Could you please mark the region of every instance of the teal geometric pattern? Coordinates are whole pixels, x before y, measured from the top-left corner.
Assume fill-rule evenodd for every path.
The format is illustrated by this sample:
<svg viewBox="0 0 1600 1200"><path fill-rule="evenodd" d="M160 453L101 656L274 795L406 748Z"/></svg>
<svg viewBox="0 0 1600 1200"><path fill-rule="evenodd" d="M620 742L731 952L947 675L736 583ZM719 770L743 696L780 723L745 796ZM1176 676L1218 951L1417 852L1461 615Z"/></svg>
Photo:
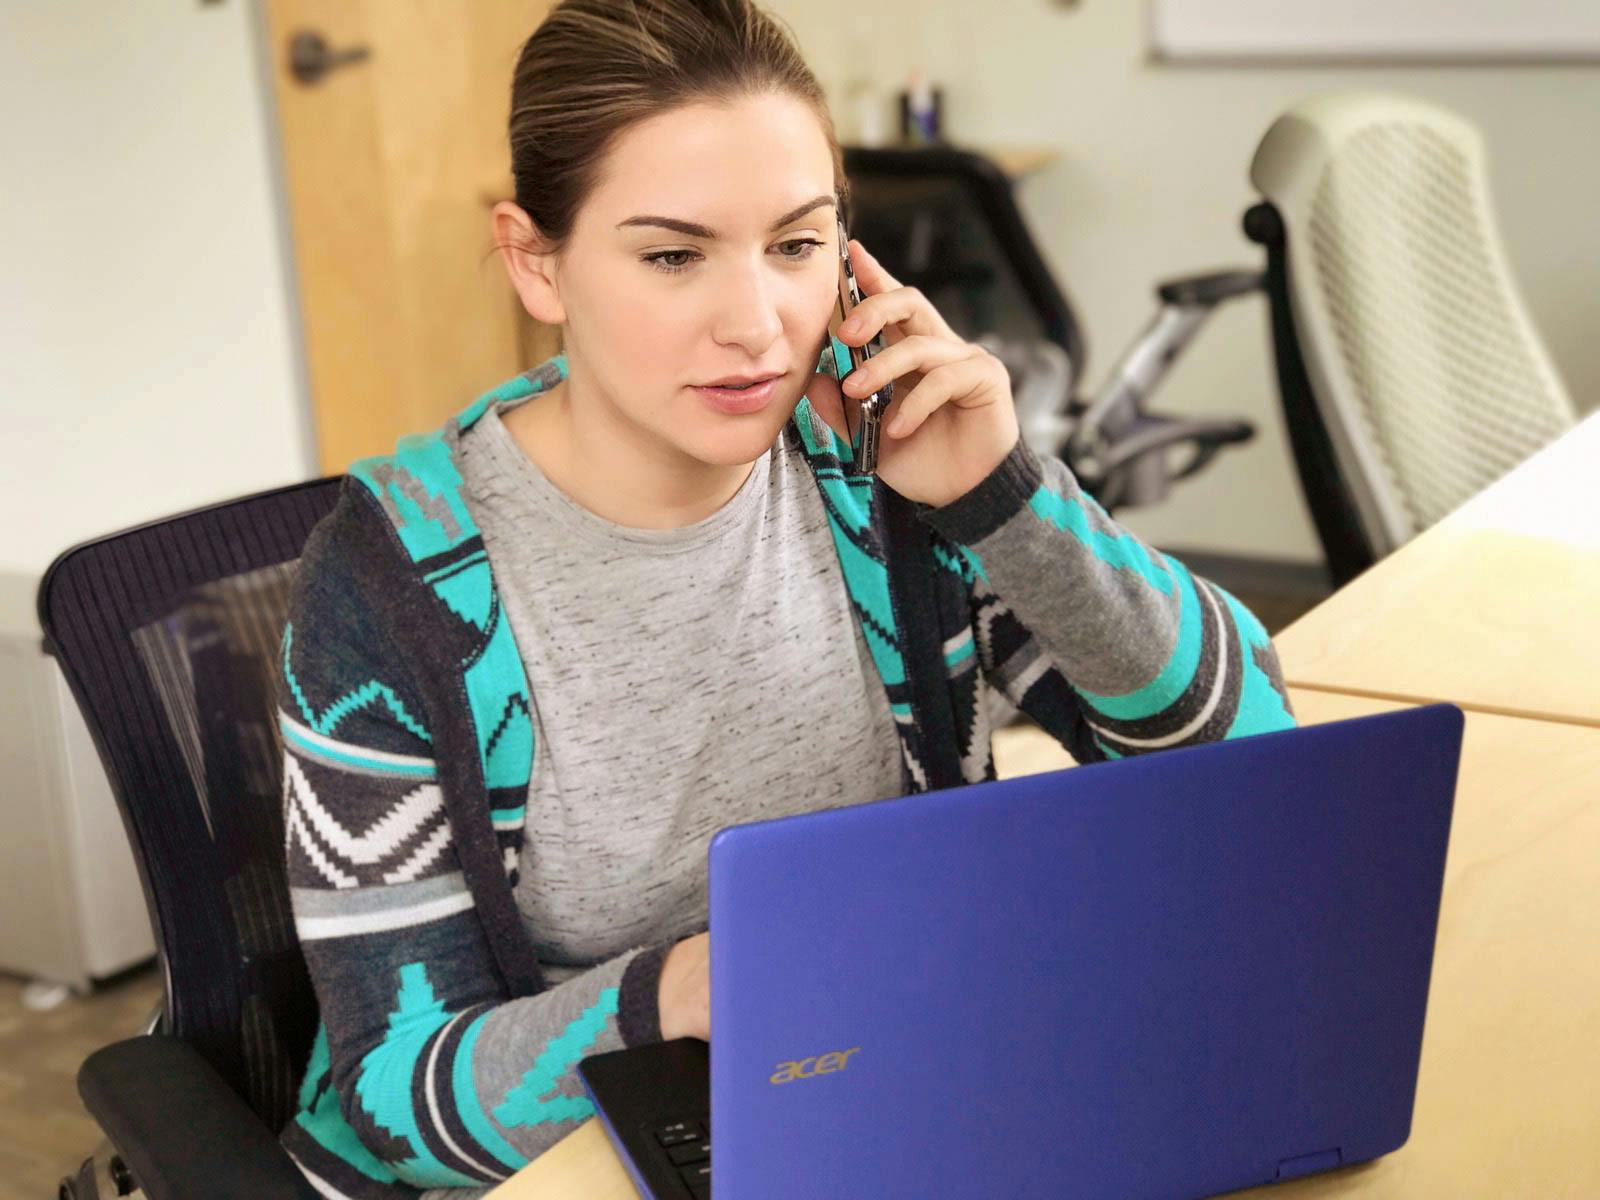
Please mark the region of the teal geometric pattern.
<svg viewBox="0 0 1600 1200"><path fill-rule="evenodd" d="M513 1171L527 1164L528 1159L505 1139L485 1112L475 1084L473 1065L476 1042L492 1009L481 1014L470 1023L457 1050L452 1068L452 1091L456 1108L468 1130L479 1145L494 1155L500 1164Z"/></svg>
<svg viewBox="0 0 1600 1200"><path fill-rule="evenodd" d="M384 1038L362 1061L356 1084L357 1099L376 1124L412 1147L413 1157L395 1162L397 1174L409 1182L432 1187L470 1187L484 1182L445 1165L428 1149L419 1129L413 1098L413 1086L419 1058L430 1038L453 1017L436 997L421 962L404 964L399 971L400 984Z"/></svg>
<svg viewBox="0 0 1600 1200"><path fill-rule="evenodd" d="M530 696L523 660L498 602L492 567L482 548L423 577L454 614L486 636L477 653L462 669L485 782L492 789L517 789L529 786L536 750ZM496 403L525 397L547 389L568 376L565 355L557 355L534 372L522 374L484 393L438 430L402 438L395 454L361 460L350 472L379 495L413 561L444 553L480 534L462 493L464 483L453 457L459 437Z"/></svg>
<svg viewBox="0 0 1600 1200"><path fill-rule="evenodd" d="M1119 720L1141 720L1166 709L1187 689L1194 678L1200 662L1202 620L1200 608L1201 602L1192 577L1181 561L1169 558L1164 561L1181 599L1176 643L1163 668L1148 684L1128 693L1116 696L1102 695L1074 686L1075 691L1105 716Z"/></svg>
<svg viewBox="0 0 1600 1200"><path fill-rule="evenodd" d="M1254 614L1223 588L1212 584L1214 592L1223 598L1241 637L1241 662L1237 665L1243 670L1243 684L1236 716L1224 736L1230 739L1296 727L1296 721L1286 705L1284 694L1261 667L1257 653L1271 653L1270 637Z"/></svg>
<svg viewBox="0 0 1600 1200"><path fill-rule="evenodd" d="M961 577L962 581L970 586L975 579L981 578L987 583L989 578L977 553L966 546L953 545L940 538L932 540L932 555L939 565Z"/></svg>
<svg viewBox="0 0 1600 1200"><path fill-rule="evenodd" d="M425 580L458 617L481 631L485 631L493 609L494 589L486 551L480 550L466 558L425 576Z"/></svg>
<svg viewBox="0 0 1600 1200"><path fill-rule="evenodd" d="M831 532L848 592L862 618L862 629L875 665L885 685L893 688L905 683L905 670L890 596L886 562L868 552L873 512L873 478L845 473L837 464L841 451L848 455L849 449L817 415L808 398L801 397L793 417L825 502Z"/></svg>
<svg viewBox="0 0 1600 1200"><path fill-rule="evenodd" d="M455 418L459 429L463 433L472 428L490 407L499 402L519 399L543 389L525 375L519 375L482 394ZM557 366L562 380L567 377L567 361L564 355L559 355L549 361Z"/></svg>
<svg viewBox="0 0 1600 1200"><path fill-rule="evenodd" d="M423 725L412 716L394 691L387 685L375 680L368 681L335 700L319 716L311 707L292 669L291 656L293 633L293 623L286 623L282 644L283 667L285 680L307 725L316 732L331 735L344 718L363 709L376 700L381 700L399 722L423 741L431 743L432 739Z"/></svg>
<svg viewBox="0 0 1600 1200"><path fill-rule="evenodd" d="M290 722L286 714L280 713L278 722L281 735L287 743L297 750L314 758L329 759L344 766L367 773L397 776L418 781L432 780L437 777L436 764L432 759L411 762L395 761L394 757L371 755L360 746L350 743L325 744L311 741L303 736L301 730Z"/></svg>
<svg viewBox="0 0 1600 1200"><path fill-rule="evenodd" d="M463 482L454 462L452 446L447 445L440 430L401 437L394 454L370 457L350 465L349 474L368 487L390 514L413 563L438 555L479 534L461 493Z"/></svg>
<svg viewBox="0 0 1600 1200"><path fill-rule="evenodd" d="M299 1100L300 1110L294 1119L319 1145L370 1179L385 1184L394 1183L400 1178L391 1167L380 1160L361 1142L340 1109L338 1095L331 1083L331 1064L326 1023L319 1021L310 1059L302 1084Z"/></svg>
<svg viewBox="0 0 1600 1200"><path fill-rule="evenodd" d="M494 628L484 652L465 672L466 693L478 741L479 756L488 788L520 788L529 784L535 749L530 697L525 668L507 618L497 604Z"/></svg>
<svg viewBox="0 0 1600 1200"><path fill-rule="evenodd" d="M1029 501L1029 506L1038 518L1070 533L1103 562L1116 569L1133 572L1162 595L1171 595L1173 581L1165 565L1153 562L1145 547L1130 533L1126 532L1113 536L1091 526L1086 503L1104 520L1110 520L1099 506L1088 496L1066 498L1041 483Z"/></svg>
<svg viewBox="0 0 1600 1200"><path fill-rule="evenodd" d="M494 1110L495 1119L506 1128L532 1126L556 1122L583 1120L594 1114L593 1104L586 1098L550 1094L557 1088L559 1081L587 1051L606 1026L607 1019L617 1013L619 989L612 986L600 992L596 1003L574 1019L560 1035L550 1041L520 1083L509 1091L502 1104Z"/></svg>

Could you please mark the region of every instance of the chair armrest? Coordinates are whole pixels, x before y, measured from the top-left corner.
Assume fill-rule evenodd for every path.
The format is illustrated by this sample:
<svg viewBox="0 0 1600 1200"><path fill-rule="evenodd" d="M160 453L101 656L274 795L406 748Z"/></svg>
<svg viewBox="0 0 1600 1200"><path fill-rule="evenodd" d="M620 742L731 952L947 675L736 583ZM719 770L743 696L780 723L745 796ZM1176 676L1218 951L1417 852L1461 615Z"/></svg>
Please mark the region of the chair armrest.
<svg viewBox="0 0 1600 1200"><path fill-rule="evenodd" d="M182 1040L166 1034L149 1034L114 1043L89 1055L78 1072L78 1088L85 1105L115 1147L149 1200L321 1200L272 1132L198 1052Z"/></svg>
<svg viewBox="0 0 1600 1200"><path fill-rule="evenodd" d="M1252 439L1255 431L1252 423L1239 419L1181 418L1145 413L1137 428L1109 445L1099 462L1102 473L1109 474L1135 458L1183 442L1194 442L1199 450L1218 449L1226 445L1246 442ZM1191 475L1196 468L1192 465L1172 477L1174 481Z"/></svg>
<svg viewBox="0 0 1600 1200"><path fill-rule="evenodd" d="M1116 441L1139 420L1144 407L1172 365L1222 300L1264 291L1264 272L1234 269L1191 276L1162 283L1157 288L1161 303L1151 322L1118 361L1104 385L1074 422L1066 453L1073 458L1087 454L1098 456L1107 442Z"/></svg>
<svg viewBox="0 0 1600 1200"><path fill-rule="evenodd" d="M1265 273L1260 270L1235 270L1211 272L1163 282L1157 286L1157 294L1164 303L1185 306L1212 306L1225 300L1265 289Z"/></svg>
<svg viewBox="0 0 1600 1200"><path fill-rule="evenodd" d="M1080 481L1108 511L1121 504L1150 504L1164 498L1170 485L1203 469L1223 446L1251 441L1256 431L1250 422L1237 419L1181 418L1152 413L1139 413L1136 423L1115 441L1104 444L1096 457L1085 460ZM1169 475L1161 458L1150 460L1150 455L1181 443L1191 443L1193 452L1187 464Z"/></svg>

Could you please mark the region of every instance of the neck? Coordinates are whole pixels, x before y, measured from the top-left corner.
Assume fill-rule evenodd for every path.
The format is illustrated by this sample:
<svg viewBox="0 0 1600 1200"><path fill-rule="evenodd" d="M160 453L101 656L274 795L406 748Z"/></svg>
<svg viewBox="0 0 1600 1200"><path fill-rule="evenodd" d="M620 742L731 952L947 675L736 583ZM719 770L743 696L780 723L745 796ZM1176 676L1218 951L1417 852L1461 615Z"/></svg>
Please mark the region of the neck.
<svg viewBox="0 0 1600 1200"><path fill-rule="evenodd" d="M624 527L651 529L679 528L702 521L726 505L747 479L755 463L720 465L696 461L627 420L614 406L578 383L578 395L573 394L574 376L518 405L504 416L505 426L522 450L560 490L593 514Z"/></svg>

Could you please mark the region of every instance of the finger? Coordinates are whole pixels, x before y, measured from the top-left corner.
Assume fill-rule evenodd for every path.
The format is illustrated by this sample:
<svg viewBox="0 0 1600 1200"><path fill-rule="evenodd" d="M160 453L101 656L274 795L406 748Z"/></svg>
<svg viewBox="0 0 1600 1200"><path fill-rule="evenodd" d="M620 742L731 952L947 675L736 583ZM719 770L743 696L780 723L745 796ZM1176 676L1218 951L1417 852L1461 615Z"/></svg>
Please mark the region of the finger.
<svg viewBox="0 0 1600 1200"><path fill-rule="evenodd" d="M893 284L892 290L875 291L854 308L840 327L839 339L850 345L865 345L890 325L897 326L901 335L920 334L955 339L960 338L920 289Z"/></svg>
<svg viewBox="0 0 1600 1200"><path fill-rule="evenodd" d="M885 435L899 439L910 437L936 410L955 399L982 390L991 382L991 373L980 355L939 366L928 374L908 395L897 400L884 428Z"/></svg>
<svg viewBox="0 0 1600 1200"><path fill-rule="evenodd" d="M869 395L891 382L913 372L925 373L938 366L965 358L975 349L971 344L938 336L914 335L888 346L846 377L843 390L848 395L859 398Z"/></svg>
<svg viewBox="0 0 1600 1200"><path fill-rule="evenodd" d="M849 345L864 345L890 326L896 327L901 336L920 335L959 341L959 337L921 292L914 288L902 288L864 299L840 326L839 339Z"/></svg>
<svg viewBox="0 0 1600 1200"><path fill-rule="evenodd" d="M858 239L852 238L848 242L852 268L865 294L873 294L898 288L902 286L862 244Z"/></svg>

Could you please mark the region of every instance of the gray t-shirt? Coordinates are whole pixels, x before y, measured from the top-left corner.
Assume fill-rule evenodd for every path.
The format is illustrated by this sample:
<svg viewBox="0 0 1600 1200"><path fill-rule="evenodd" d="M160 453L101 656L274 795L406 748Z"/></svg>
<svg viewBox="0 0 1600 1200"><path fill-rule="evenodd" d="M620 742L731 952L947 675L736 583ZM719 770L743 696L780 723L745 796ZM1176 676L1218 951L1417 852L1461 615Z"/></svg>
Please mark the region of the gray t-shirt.
<svg viewBox="0 0 1600 1200"><path fill-rule="evenodd" d="M499 417L505 402L491 407L461 441L462 473L532 689L536 745L516 899L548 978L557 983L634 947L677 939L707 927L706 847L726 825L902 795L905 789L892 713L849 601L818 485L788 427L731 500L704 520L683 528L658 530L623 527L587 511L554 485L513 439Z"/></svg>

